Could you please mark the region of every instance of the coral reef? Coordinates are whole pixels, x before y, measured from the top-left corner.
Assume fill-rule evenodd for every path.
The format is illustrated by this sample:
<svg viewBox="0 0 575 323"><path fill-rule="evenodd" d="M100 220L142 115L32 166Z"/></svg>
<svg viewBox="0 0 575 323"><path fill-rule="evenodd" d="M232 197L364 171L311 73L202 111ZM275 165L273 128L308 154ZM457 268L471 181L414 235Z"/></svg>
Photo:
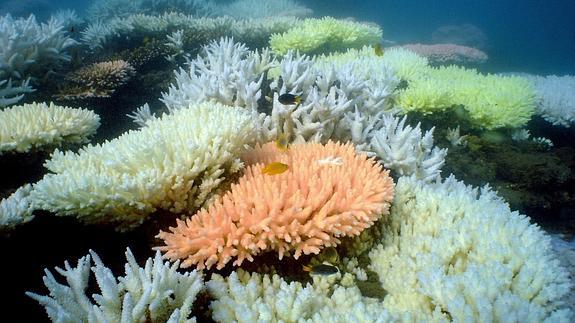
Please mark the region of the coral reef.
<svg viewBox="0 0 575 323"><path fill-rule="evenodd" d="M182 109L158 119L150 119L141 130L126 132L118 138L97 145L85 146L78 153L56 151L45 164L50 173L34 185L31 197L36 208L50 211L62 216L74 216L86 223L103 223L116 225L121 229L131 228L140 224L154 211L163 210L175 213L193 212L218 191L218 187L229 175L239 171L242 167L239 157L245 146L255 140L254 129L248 114L240 109L213 103L204 103Z"/></svg>
<svg viewBox="0 0 575 323"><path fill-rule="evenodd" d="M334 51L344 51L350 48L360 48L365 45L375 44L379 42L382 36L382 31L380 27L351 21L340 20L330 17L326 17L319 19L312 18L305 20L291 29L281 34L275 34L271 36L269 46L275 53L284 54L291 50L298 51L302 53L312 54L327 53Z"/></svg>
<svg viewBox="0 0 575 323"><path fill-rule="evenodd" d="M27 19L21 18L14 19L9 14L5 16L0 16L0 80L11 78L16 79L25 79L28 77L42 77L65 62L69 61L70 57L67 53L67 49L75 45L76 41L68 37L65 32L63 22L53 18L46 23L39 24L34 15L30 15Z"/></svg>
<svg viewBox="0 0 575 323"><path fill-rule="evenodd" d="M401 177L396 187L396 193L389 221L383 223L383 242L370 252L371 263L370 268L378 274L383 287L389 293L382 304L390 310L413 313L415 320L495 321L502 320L566 322L573 318L573 313L564 307L561 299L570 292L572 286L566 271L560 265L551 248L549 237L535 225L529 223L529 218L511 211L506 203L486 186L480 190L472 188L450 177L442 183L424 184L412 178Z"/></svg>
<svg viewBox="0 0 575 323"><path fill-rule="evenodd" d="M241 265L244 260L253 261L253 257L267 250L276 250L280 259L287 253L293 254L296 259L303 254L318 254L322 248L337 245L343 237L357 235L387 213L393 194L393 181L381 167L364 155L356 154L352 145L343 145L330 142L325 145L309 143L291 145L287 152L279 151L272 142L257 148L245 156L248 166L245 173L231 189L211 205L185 221L177 219L177 226L169 228L169 232L162 232L157 236L164 240L165 246L158 247L170 260L183 259L182 267L196 266L200 269L215 265L219 269L223 268L232 258L236 258L233 265ZM284 173L273 175L264 174L262 170L269 162L282 162L290 168Z"/></svg>
<svg viewBox="0 0 575 323"><path fill-rule="evenodd" d="M73 267L66 261L63 269L56 266L56 271L66 279L67 285L59 283L51 272L45 268L44 282L50 293L49 297L29 292L25 293L44 306L48 315L53 322L196 322L195 318L191 316L192 307L197 295L204 287L202 275L196 271L181 274L176 271L179 263L171 264L163 262L159 252L152 258L147 259L144 267L140 267L129 248L126 253L125 275L117 278L110 268L106 267L96 253L92 251L86 256L79 259L77 267ZM102 293L93 294L91 298L85 293L90 283L90 270L94 273L95 279Z"/></svg>
<svg viewBox="0 0 575 323"><path fill-rule="evenodd" d="M0 88L0 107L4 107L13 104L17 103L19 101L24 97L25 93L29 93L34 91L29 84L30 79L27 79L18 86L13 86L12 78L8 80L0 80L0 86L4 86L4 88Z"/></svg>
<svg viewBox="0 0 575 323"><path fill-rule="evenodd" d="M28 152L33 149L46 149L61 145L65 143L76 144L86 143L89 137L95 133L100 124L100 118L90 110L58 106L52 103L32 103L19 106L14 106L0 110L0 155L9 152Z"/></svg>
<svg viewBox="0 0 575 323"><path fill-rule="evenodd" d="M12 230L18 225L28 222L34 218L32 214L33 211L31 206L31 202L28 197L32 189L31 185L28 184L21 187L8 197L0 201L0 232Z"/></svg>
<svg viewBox="0 0 575 323"><path fill-rule="evenodd" d="M66 75L66 80L73 84L66 87L62 92L57 95L59 99L67 99L102 98L110 97L118 88L126 83L135 73L135 69L128 63L122 60L114 60L116 61L99 62L79 69Z"/></svg>
<svg viewBox="0 0 575 323"><path fill-rule="evenodd" d="M550 75L545 77L539 76L524 75L533 85L535 89L537 106L536 113L541 116L546 120L554 125L565 127L569 127L575 123L575 76L562 76Z"/></svg>
<svg viewBox="0 0 575 323"><path fill-rule="evenodd" d="M431 64L478 64L485 63L489 56L484 52L476 48L453 44L433 44L429 45L421 44L405 44L400 47L414 52L428 59Z"/></svg>

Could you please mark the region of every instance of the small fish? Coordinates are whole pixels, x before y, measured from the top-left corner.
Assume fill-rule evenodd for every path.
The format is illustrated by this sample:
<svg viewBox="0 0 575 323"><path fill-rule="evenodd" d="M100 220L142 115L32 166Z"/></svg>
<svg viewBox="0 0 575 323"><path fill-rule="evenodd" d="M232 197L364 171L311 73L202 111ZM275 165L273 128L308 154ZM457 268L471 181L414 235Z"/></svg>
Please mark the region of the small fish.
<svg viewBox="0 0 575 323"><path fill-rule="evenodd" d="M382 45L380 43L376 43L374 47L374 51L375 55L380 57L383 56L384 52Z"/></svg>
<svg viewBox="0 0 575 323"><path fill-rule="evenodd" d="M300 104L301 100L301 97L297 95L295 95L288 93L284 93L278 97L278 100L281 104L288 105Z"/></svg>
<svg viewBox="0 0 575 323"><path fill-rule="evenodd" d="M75 33L76 29L75 30L75 26L70 26L69 29L70 34L71 33Z"/></svg>
<svg viewBox="0 0 575 323"><path fill-rule="evenodd" d="M288 165L278 162L273 162L268 164L262 169L262 173L264 174L273 175L280 174L288 170Z"/></svg>
<svg viewBox="0 0 575 323"><path fill-rule="evenodd" d="M288 136L284 133L280 133L280 134L276 140L275 139L275 144L277 149L284 152L288 150L289 140Z"/></svg>
<svg viewBox="0 0 575 323"><path fill-rule="evenodd" d="M303 271L308 272L313 275L330 275L335 274L339 271L337 267L327 264L316 264L318 265L309 266L303 265Z"/></svg>
<svg viewBox="0 0 575 323"><path fill-rule="evenodd" d="M336 248L332 247L327 247L320 253L321 259L322 259L327 262L335 264L339 263L339 256L337 251Z"/></svg>

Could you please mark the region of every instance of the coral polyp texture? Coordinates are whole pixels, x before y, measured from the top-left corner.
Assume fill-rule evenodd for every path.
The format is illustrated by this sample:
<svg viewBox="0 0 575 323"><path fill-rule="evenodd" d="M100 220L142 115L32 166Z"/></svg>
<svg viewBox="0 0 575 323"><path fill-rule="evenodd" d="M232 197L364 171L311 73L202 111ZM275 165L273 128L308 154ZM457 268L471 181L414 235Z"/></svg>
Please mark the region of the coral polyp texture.
<svg viewBox="0 0 575 323"><path fill-rule="evenodd" d="M28 197L33 187L29 184L26 184L18 189L8 197L0 201L0 233L14 229L18 225L28 222L34 218L32 214L33 211L31 206L31 202Z"/></svg>
<svg viewBox="0 0 575 323"><path fill-rule="evenodd" d="M252 143L255 139L255 130L247 112L241 109L214 103L204 103L183 108L161 118L155 118L147 121L144 127L136 131L130 131L113 140L101 144L83 147L78 153L56 151L44 165L51 173L35 184L31 196L37 208L51 211L60 216L74 216L87 223L104 223L117 225L120 229L132 227L141 223L150 214L159 209L174 213L193 212L216 192L219 186L229 174L239 171L243 165L239 159L245 145Z"/></svg>
<svg viewBox="0 0 575 323"><path fill-rule="evenodd" d="M95 133L100 124L100 118L90 110L58 106L52 103L32 103L18 106L14 106L0 110L0 155L9 152L27 152L33 149L45 149L67 143L75 144L87 142L89 137Z"/></svg>
<svg viewBox="0 0 575 323"><path fill-rule="evenodd" d="M393 196L393 181L386 170L363 154L356 153L353 145L329 142L325 145L316 143L294 144L285 152L278 150L273 142L256 148L244 157L249 165L237 184L232 185L231 190L209 206L186 220L177 220L177 225L158 235L166 244L156 248L166 253L165 257L173 260L182 259L182 267L211 268L214 264L218 269L222 268L235 257L234 265L241 265L244 260L254 261L252 257L266 251L277 251L280 259L289 252L296 259L303 254L318 254L323 247L338 245L341 237L357 235L387 213ZM275 175L265 174L261 171L269 162L280 162L288 165L288 171Z"/></svg>
<svg viewBox="0 0 575 323"><path fill-rule="evenodd" d="M275 34L271 36L269 44L273 52L280 54L284 54L291 50L296 50L302 53L314 54L327 53L333 51L345 51L350 48L360 48L365 45L375 44L381 42L382 32L380 27L374 25L344 20L340 20L330 17L326 17L319 19L312 18L305 20L298 25L287 31L281 34Z"/></svg>
<svg viewBox="0 0 575 323"><path fill-rule="evenodd" d="M388 292L382 304L395 314L411 312L413 321L467 321L486 322L501 321L524 322L572 322L573 314L562 302L572 286L566 270L560 264L551 248L550 239L539 227L529 222L529 218L509 209L508 205L487 186L480 189L473 188L450 177L443 182L427 184L409 177L403 177L398 180L391 214L383 224L382 242L370 252L371 270L377 273L382 286Z"/></svg>
<svg viewBox="0 0 575 323"><path fill-rule="evenodd" d="M95 63L68 74L65 78L73 84L66 89L58 97L70 99L96 97L110 97L118 88L126 83L135 73L135 69L127 62L123 60L110 61Z"/></svg>

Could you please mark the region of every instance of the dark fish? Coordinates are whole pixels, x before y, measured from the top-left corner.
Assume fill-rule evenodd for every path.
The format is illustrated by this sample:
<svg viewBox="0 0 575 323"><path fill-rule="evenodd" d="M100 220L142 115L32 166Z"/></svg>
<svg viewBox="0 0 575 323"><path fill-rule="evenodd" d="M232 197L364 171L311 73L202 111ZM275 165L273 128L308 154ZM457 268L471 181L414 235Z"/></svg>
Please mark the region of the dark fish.
<svg viewBox="0 0 575 323"><path fill-rule="evenodd" d="M288 93L283 93L285 94L280 95L278 99L278 100L281 104L288 105L299 104L301 101L301 97L297 95L295 95Z"/></svg>
<svg viewBox="0 0 575 323"><path fill-rule="evenodd" d="M380 57L383 56L384 52L382 45L379 43L374 46L374 51L375 55Z"/></svg>
<svg viewBox="0 0 575 323"><path fill-rule="evenodd" d="M330 265L326 264L316 264L318 265L308 266L303 265L303 270L310 273L310 274L321 275L330 275L335 274L339 271L337 267L335 266Z"/></svg>

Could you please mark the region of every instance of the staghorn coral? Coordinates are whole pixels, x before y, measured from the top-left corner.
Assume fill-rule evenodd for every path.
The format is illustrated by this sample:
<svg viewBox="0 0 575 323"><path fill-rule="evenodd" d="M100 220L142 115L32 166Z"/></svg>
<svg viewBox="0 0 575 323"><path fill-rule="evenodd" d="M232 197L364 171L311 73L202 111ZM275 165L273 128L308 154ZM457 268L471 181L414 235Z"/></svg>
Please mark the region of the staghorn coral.
<svg viewBox="0 0 575 323"><path fill-rule="evenodd" d="M13 106L0 111L0 155L6 152L27 152L33 149L40 149L58 146L64 143L86 143L89 137L95 133L100 124L100 118L94 113L86 109L78 109L43 103L32 103L18 106Z"/></svg>
<svg viewBox="0 0 575 323"><path fill-rule="evenodd" d="M309 54L328 53L332 51L344 51L350 48L361 48L362 46L380 42L382 35L382 31L380 27L367 24L344 20L340 20L330 17L325 17L320 19L311 18L304 20L299 24L282 34L275 34L270 37L269 45L273 52L280 54L284 54L291 50Z"/></svg>
<svg viewBox="0 0 575 323"><path fill-rule="evenodd" d="M35 184L31 196L37 209L48 210L62 216L74 216L85 223L101 223L117 225L119 229L131 228L143 222L147 216L157 210L164 210L174 213L193 212L214 194L227 176L240 170L242 166L239 156L245 146L255 141L255 132L249 115L241 109L214 103L203 103L179 110L161 118L148 120L144 127L136 131L129 131L117 138L102 144L83 147L78 153L56 151L44 165L51 173Z"/></svg>
<svg viewBox="0 0 575 323"><path fill-rule="evenodd" d="M123 60L114 60L116 61L99 62L70 73L66 75L66 79L73 84L64 89L57 97L68 99L101 98L110 97L118 88L126 83L135 73L135 69L127 62Z"/></svg>
<svg viewBox="0 0 575 323"><path fill-rule="evenodd" d="M66 261L63 269L56 266L56 271L65 278L68 285L60 284L51 272L45 268L44 283L50 292L49 296L28 292L26 294L44 306L48 315L53 322L120 322L124 323L133 322L156 322L187 323L196 322L195 317L190 317L193 304L197 295L204 287L202 274L194 271L181 274L177 272L178 262L171 265L167 262L163 262L159 252L146 260L144 267L140 267L129 247L125 253L127 262L124 266L125 270L125 276L116 277L109 268L105 266L96 253L90 250L90 255L80 258L77 266L73 267ZM93 272L101 294L93 294L91 298L85 293L89 286L90 270ZM95 265L91 266L91 257Z"/></svg>
<svg viewBox="0 0 575 323"><path fill-rule="evenodd" d="M0 80L0 87L4 85L4 88L0 88L0 107L8 106L18 102L24 97L25 93L29 93L35 91L29 84L30 79L24 80L21 84L17 86L13 86L12 79L7 80Z"/></svg>
<svg viewBox="0 0 575 323"><path fill-rule="evenodd" d="M64 22L55 18L50 19L47 23L38 23L34 15L30 15L27 19L21 18L14 19L9 14L5 16L0 16L0 80L11 78L16 79L25 79L29 77L43 77L54 69L59 67L63 62L67 62L71 59L65 50L77 44L77 42L67 36L64 30Z"/></svg>
<svg viewBox="0 0 575 323"><path fill-rule="evenodd" d="M257 148L244 157L249 165L237 184L207 209L203 209L187 220L177 220L177 225L166 232L159 232L158 237L164 240L165 246L156 247L165 253L164 257L174 260L183 258L182 267L196 266L200 269L215 265L219 270L235 256L234 265L240 265L245 260L253 261L253 256L267 250L277 250L280 259L287 253L292 253L296 259L303 254L319 253L322 247L337 245L343 236L354 236L370 226L381 216L387 214L390 200L393 196L393 181L382 167L362 154L356 154L352 144L344 145L330 142L325 145L314 143L292 145L287 152L278 151L273 142ZM261 172L266 163L278 161L290 166L286 172L271 176Z"/></svg>
<svg viewBox="0 0 575 323"><path fill-rule="evenodd" d="M559 263L551 249L549 237L537 226L529 223L529 218L509 209L508 205L487 186L479 190L456 180L452 175L443 182L427 184L413 178L403 177L399 179L390 217L382 226L382 243L370 252L370 269L376 272L383 287L388 293L382 305L393 313L411 313L415 321L461 321L564 322L572 321L574 313L564 307L562 300L570 291L572 284L565 270Z"/></svg>

